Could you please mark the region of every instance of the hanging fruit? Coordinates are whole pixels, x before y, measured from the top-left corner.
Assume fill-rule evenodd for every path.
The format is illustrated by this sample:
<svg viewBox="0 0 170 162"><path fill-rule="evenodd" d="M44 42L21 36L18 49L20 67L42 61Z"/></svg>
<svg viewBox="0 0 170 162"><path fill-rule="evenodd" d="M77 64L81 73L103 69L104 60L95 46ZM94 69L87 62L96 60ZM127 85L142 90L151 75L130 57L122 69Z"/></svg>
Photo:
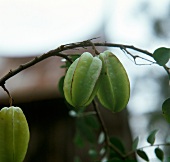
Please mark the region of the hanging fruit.
<svg viewBox="0 0 170 162"><path fill-rule="evenodd" d="M112 111L113 112L118 112L125 108L128 102L130 95L130 85L129 81L128 76L122 64L116 56L112 53L108 51L104 51L106 52L100 53L99 58L101 59L102 63L102 69L100 77L100 86L97 93L98 98L101 104L106 108Z"/></svg>
<svg viewBox="0 0 170 162"><path fill-rule="evenodd" d="M66 99L69 104L76 108L85 107L89 105L91 103L95 96L97 92L99 85L99 78L102 67L102 63L100 59L96 57L93 57L90 53L86 52L85 52L77 59L72 63L67 72L64 81L64 94Z"/></svg>
<svg viewBox="0 0 170 162"><path fill-rule="evenodd" d="M29 139L30 135L29 134L29 130L27 122L22 110L18 107L10 106L12 107L5 107L1 109L0 114L0 162L23 162L28 146Z"/></svg>

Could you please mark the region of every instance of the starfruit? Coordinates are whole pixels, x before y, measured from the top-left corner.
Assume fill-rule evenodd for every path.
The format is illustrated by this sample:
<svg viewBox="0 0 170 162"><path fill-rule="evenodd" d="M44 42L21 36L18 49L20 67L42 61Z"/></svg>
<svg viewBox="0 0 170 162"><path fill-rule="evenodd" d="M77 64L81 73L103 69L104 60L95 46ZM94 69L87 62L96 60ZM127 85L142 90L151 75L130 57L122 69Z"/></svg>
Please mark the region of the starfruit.
<svg viewBox="0 0 170 162"><path fill-rule="evenodd" d="M101 59L102 63L102 69L100 77L100 86L97 93L97 96L101 104L106 108L112 111L113 112L118 112L125 108L128 102L130 95L130 85L129 81L128 76L122 64L116 56L112 53L108 51L104 51L106 52L100 53L99 58Z"/></svg>
<svg viewBox="0 0 170 162"><path fill-rule="evenodd" d="M89 105L91 103L95 96L97 92L99 85L99 77L101 72L102 66L102 62L99 58L95 57L93 57L90 53L86 52L85 52L77 59L72 63L67 72L65 76L64 83L64 94L66 99L69 104L76 108L85 107Z"/></svg>
<svg viewBox="0 0 170 162"><path fill-rule="evenodd" d="M1 109L0 114L0 162L23 162L24 158L26 154L27 149L29 140L29 130L27 122L22 110L18 107L10 106L12 107L5 107Z"/></svg>

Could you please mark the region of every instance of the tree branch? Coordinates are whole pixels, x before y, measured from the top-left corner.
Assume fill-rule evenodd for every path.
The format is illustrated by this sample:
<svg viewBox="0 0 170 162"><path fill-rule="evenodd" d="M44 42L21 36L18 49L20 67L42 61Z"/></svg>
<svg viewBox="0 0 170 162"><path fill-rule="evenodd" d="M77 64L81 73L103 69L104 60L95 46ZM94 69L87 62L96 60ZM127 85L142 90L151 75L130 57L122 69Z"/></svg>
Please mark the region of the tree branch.
<svg viewBox="0 0 170 162"><path fill-rule="evenodd" d="M0 86L4 85L7 80L23 70L28 68L48 58L48 57L57 56L62 57L69 61L70 62L72 62L70 58L66 55L61 53L61 52L66 51L72 49L81 48L90 47L94 48L93 45L96 46L102 46L111 47L120 48L122 50L126 51L126 49L131 49L138 52L142 53L151 57L153 57L151 53L145 50L135 47L131 45L128 45L118 44L103 42L105 43L93 43L90 41L94 39L89 39L81 42L66 44L67 45L62 45L57 48L46 53L38 57L36 57L32 60L26 63L21 65L17 68L13 70L11 70L4 76L0 79ZM95 39L97 38L93 38ZM167 69L166 70L167 72Z"/></svg>
<svg viewBox="0 0 170 162"><path fill-rule="evenodd" d="M97 107L95 100L94 102L94 99L92 103L98 119L101 125L105 138L105 142L106 146L110 147L112 149L119 155L120 155L120 156L123 160L125 157L125 156L116 146L111 143L109 137L107 129L103 120L99 109L98 106Z"/></svg>
<svg viewBox="0 0 170 162"><path fill-rule="evenodd" d="M67 55L62 54L58 52L56 54L55 50L53 50L49 51L49 52L38 57L36 57L32 60L26 63L21 65L17 68L13 70L10 70L5 76L0 79L0 86L4 85L6 81L7 80L23 70L28 68L48 58L49 57L53 56L57 56L62 57L66 59L70 62L72 62Z"/></svg>

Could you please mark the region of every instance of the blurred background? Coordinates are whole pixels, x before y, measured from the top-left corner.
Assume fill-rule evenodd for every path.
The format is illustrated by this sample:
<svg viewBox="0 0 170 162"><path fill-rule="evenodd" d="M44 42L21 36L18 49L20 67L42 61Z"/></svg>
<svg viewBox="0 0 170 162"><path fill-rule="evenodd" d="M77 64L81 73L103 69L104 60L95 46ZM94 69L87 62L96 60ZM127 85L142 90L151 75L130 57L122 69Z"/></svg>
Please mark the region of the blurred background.
<svg viewBox="0 0 170 162"><path fill-rule="evenodd" d="M121 0L80 0L64 0L60 1L56 0L28 0L30 1L22 0L0 0L0 77L2 77L12 69L31 60L35 57L54 49L61 45L93 38L100 37L94 42L104 42L117 43L131 45L153 52L157 47L170 47L170 0L157 1L153 0L131 0L127 1ZM76 151L72 142L75 128L73 119L69 115L63 99L58 90L58 81L65 71L59 67L64 64L59 57L51 57L21 72L7 81L6 86L10 92L14 100L14 105L22 107L26 115L31 131L31 138L28 152L25 161L38 162L71 162ZM168 76L164 69L157 65L150 65L150 62L138 59L137 63L146 65L136 65L131 57L124 53L120 49L112 48L96 48L101 52L108 49L117 55L125 67L130 79L131 87L131 97L126 110L115 115L111 115L107 111L103 110L103 116L110 115L110 119L105 119L111 134L120 137L126 144L128 148L132 140L138 135L140 139L139 147L149 145L146 141L149 132L155 129L159 130L157 136L156 143L170 142L170 133L169 126L162 116L161 109L163 101L170 96L170 90ZM7 94L1 88L0 93L0 102L1 108L9 105ZM147 149L150 158L155 162L156 160L153 151L154 148ZM75 50L64 52L67 53L82 53L81 48L79 51ZM130 50L135 56L140 54ZM167 155L170 155L170 151L166 147ZM143 162L139 157L138 161ZM87 49L92 52L91 48ZM139 55L146 58L144 55Z"/></svg>

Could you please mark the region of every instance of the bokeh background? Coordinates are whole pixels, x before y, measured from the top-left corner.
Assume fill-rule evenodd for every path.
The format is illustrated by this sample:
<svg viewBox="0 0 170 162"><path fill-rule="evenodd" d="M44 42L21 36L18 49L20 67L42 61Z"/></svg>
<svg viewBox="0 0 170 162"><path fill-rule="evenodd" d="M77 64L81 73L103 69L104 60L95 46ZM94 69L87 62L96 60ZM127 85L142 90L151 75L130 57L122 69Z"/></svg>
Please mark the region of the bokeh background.
<svg viewBox="0 0 170 162"><path fill-rule="evenodd" d="M63 44L81 41L95 37L99 37L95 42L108 42L132 45L152 52L159 47L170 47L170 0L164 0L159 1L151 0L127 0L129 1L121 0L61 0L63 1L55 0L21 0L0 0L0 77L2 77L11 70L31 60L35 57L54 49ZM10 92L14 99L14 104L22 106L30 124L32 132L29 152L25 161L59 162L71 160L74 153L72 149L73 145L71 141L74 133L74 121L68 115L68 111L60 94L57 88L58 81L65 71L59 67L63 64L60 57L52 57L23 71L10 79L6 82L6 87ZM163 101L170 96L170 92L168 76L163 68L157 65L150 65L150 62L138 59L137 63L146 65L136 65L131 57L124 53L120 49L112 48L107 48L113 52L118 56L125 67L129 76L131 85L131 97L127 108L127 112L121 116L125 121L126 128L120 128L121 122L117 119L119 126L111 133L121 135L126 141L130 138L133 140L136 136L140 137L139 147L150 145L145 141L149 132L155 129L159 130L157 136L156 143L162 143L170 141L170 133L169 126L162 116L161 109ZM0 103L1 107L8 106L8 97L1 87L0 94ZM155 162L156 160L152 149L146 148L149 153L149 157ZM81 51L67 51L73 53L82 52ZM135 55L139 55L134 51L130 51ZM99 51L105 50L106 48L100 48ZM169 149L166 148L168 156ZM125 134L128 128L129 133ZM64 138L67 133L67 140ZM68 158L64 155L68 153ZM142 162L140 158L137 161ZM61 139L58 141L53 139Z"/></svg>

